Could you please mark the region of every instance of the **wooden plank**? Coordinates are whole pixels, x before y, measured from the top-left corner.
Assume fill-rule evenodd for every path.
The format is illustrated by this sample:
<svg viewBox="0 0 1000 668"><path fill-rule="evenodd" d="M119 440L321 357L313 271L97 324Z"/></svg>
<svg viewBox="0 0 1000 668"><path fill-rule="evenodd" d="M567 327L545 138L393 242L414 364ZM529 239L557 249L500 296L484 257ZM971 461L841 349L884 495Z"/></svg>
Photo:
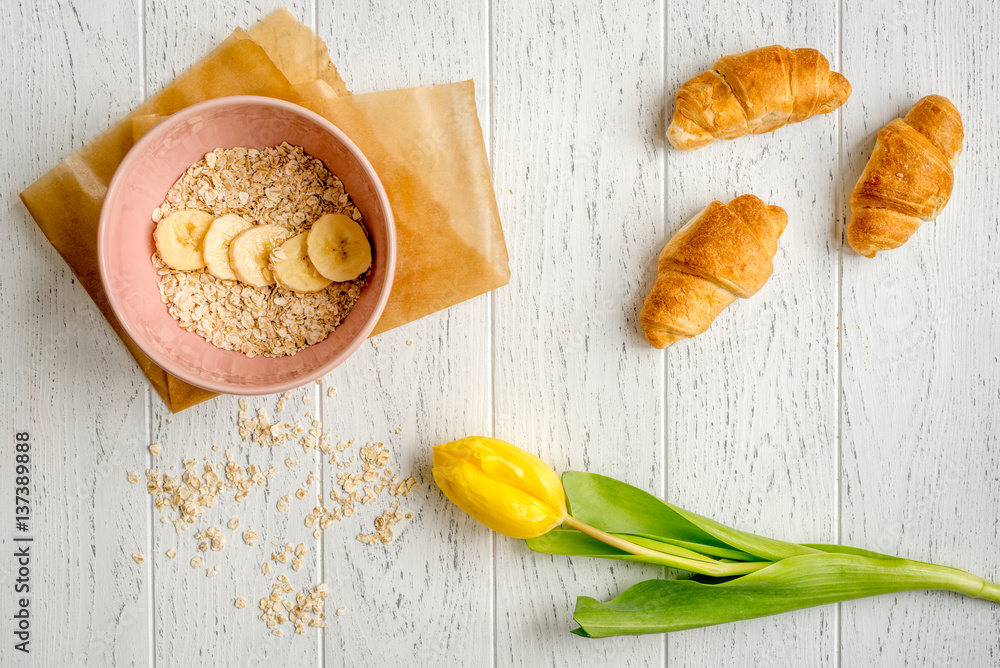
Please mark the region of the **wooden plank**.
<svg viewBox="0 0 1000 668"><path fill-rule="evenodd" d="M333 618L326 634L325 660L331 666L410 661L418 665L440 662L446 665L489 665L492 649L490 551L489 533L452 505L437 489L431 476L431 446L470 434L490 432L488 339L472 331L488 332L488 313L482 299L431 316L379 337L378 349L366 344L327 381L338 389L335 396L323 398L323 419L336 441L353 440L356 448L368 443L383 442L391 455L391 467L400 477L415 476L422 486L406 498L398 498L400 512L413 515L396 526L391 544L368 545L357 541L358 533L373 533L375 518L390 507L394 497L382 493L373 505L360 506L356 515L333 524L325 535L324 557L325 579L340 598L334 605L346 607L345 615ZM332 489L344 493L337 483L338 467L325 462L323 478L327 500Z"/></svg>
<svg viewBox="0 0 1000 668"><path fill-rule="evenodd" d="M301 23L314 28L314 0L264 0L228 4L187 0L167 2L145 2L145 29L147 65L146 72L149 95L161 89L222 41L237 27L248 29L277 9L285 6Z"/></svg>
<svg viewBox="0 0 1000 668"><path fill-rule="evenodd" d="M0 265L0 307L8 316L8 338L0 367L7 435L27 423L35 444L34 665L138 665L148 662L153 627L158 665L299 662L349 665L391 659L450 665L759 665L995 664L1000 651L1000 613L990 604L941 593L913 593L843 604L843 623L833 607L668 637L589 642L568 635L575 594L609 597L658 569L533 555L518 541L493 536L444 500L430 481L429 445L472 433L492 433L533 450L556 466L609 473L738 527L794 540L831 540L951 564L997 580L997 378L996 223L990 180L1000 159L991 94L998 65L997 9L987 3L843 3L844 71L855 86L838 132L838 114L685 154L664 146L662 134L678 86L723 54L770 43L819 47L837 65L838 3L818 0L777 15L760 11L761 3L664 3L586 8L499 3L469 7L430 1L404 7L319 4L319 27L349 85L357 92L475 77L483 127L496 151L497 188L514 270L511 287L387 334L315 386L296 393L281 416L320 416L336 438L385 441L397 472L417 474L423 485L401 505L415 516L399 525L392 545L369 547L354 540L384 506L366 506L316 540L302 522L312 497L277 511L277 498L304 485L308 466L323 473L308 491L329 493L338 471L292 444L273 449L238 445L235 398L222 398L175 417L165 411L120 344L14 198L19 190L139 102L224 38L237 23L247 28L281 3L73 3L0 5L11 38L0 48L13 74L0 82L3 97L33 101L11 107L2 132L4 239L16 262ZM781 242L774 276L760 294L727 310L708 333L660 354L645 347L636 319L660 248L678 226L711 199L727 199L748 191L787 208L791 222ZM950 207L903 248L869 262L840 247L847 198L882 125L931 91L950 96L964 113L968 137ZM127 483L124 472L146 468L145 446L156 440L164 448L153 462L178 466L184 457L221 459L226 446L242 461L278 466L275 478L240 505L223 498L196 527L220 526L233 515L262 535L253 549L226 528L227 548L205 558L224 567L212 580L187 565L198 543L153 519L154 551L145 549L149 515L145 490ZM297 637L269 637L256 605L280 572L298 587L327 581L330 629ZM260 574L274 538L310 546L305 568ZM15 529L8 512L0 519L0 548L8 552ZM314 2L295 0L291 11L312 26ZM12 460L0 460L1 488L12 488ZM838 485L837 422L844 439L842 484ZM276 396L249 399L274 415ZM23 664L5 642L0 664ZM843 309L838 308L840 261L843 265ZM249 598L247 610L233 608L235 596Z"/></svg>
<svg viewBox="0 0 1000 668"><path fill-rule="evenodd" d="M244 502L238 503L232 490L220 493L214 506L179 533L172 524L163 524L161 518L176 519L179 514L167 508L154 514L153 581L156 601L154 633L157 662L166 665L189 662L223 665L238 656L241 665L261 666L284 662L309 665L318 662L320 630L308 629L303 637L294 636L289 624L282 625L282 637L275 637L260 618L259 599L269 596L279 576L285 576L297 593L319 584L317 543L303 519L315 506L319 482L307 483L308 475L315 472L315 455L304 453L296 440L268 448L252 442L243 443L238 432L239 404L235 397L220 397L172 416L160 401L153 404L150 441L161 445L161 453L153 458L153 468L177 477L184 472L184 459L195 459L200 478L206 458L221 472L228 451L240 466L278 469L264 487L252 486ZM318 402L318 388L311 384L293 393L279 413L276 396L249 397L245 399L251 418L263 407L271 421L294 425L299 420L308 430ZM291 564L273 560L270 555L283 551L273 543L305 545L307 551L302 569L293 571ZM211 526L220 529L226 542L222 551L199 550L200 541L195 534ZM255 546L246 545L241 535L250 528L260 536ZM234 603L239 596L248 599L247 608L237 609ZM292 495L285 511L278 508L281 497ZM310 493L302 501L293 495L302 487ZM201 556L204 565L195 568L190 560ZM226 525L235 517L240 521L237 530ZM218 566L218 574L209 578L207 569ZM271 573L262 573L262 563L269 562ZM169 549L177 550L175 559L166 556ZM288 467L286 459L299 463Z"/></svg>
<svg viewBox="0 0 1000 668"><path fill-rule="evenodd" d="M659 120L662 72L662 16L658 2L586 4L493 2L494 94L494 175L511 256L512 282L495 297L494 348L496 435L538 454L558 470L577 469L609 474L661 495L663 475L663 359L645 344L638 326L638 312L648 286L646 273L662 234L662 181ZM622 638L596 642L570 635L576 595L608 599L638 581L663 574L661 569L611 562L535 555L519 540L496 537L496 665L503 666L659 665L664 661L662 637Z"/></svg>
<svg viewBox="0 0 1000 668"><path fill-rule="evenodd" d="M996 540L1000 528L996 418L1000 404L998 374L1000 307L996 299L998 240L993 179L1000 156L1000 143L990 131L1000 120L995 102L1000 50L993 27L1000 21L1000 9L994 3L909 3L875 6L850 0L844 2L844 63L849 72L857 72L855 94L862 103L844 112L843 221L849 220L848 196L870 155L877 131L924 95L935 93L951 98L963 115L967 141L955 170L955 187L950 203L936 222L926 224L901 248L866 260L843 246L843 542L966 569L995 581L1000 577ZM994 665L1000 655L1000 606L937 592L902 594L843 605L842 653L845 665Z"/></svg>
<svg viewBox="0 0 1000 668"><path fill-rule="evenodd" d="M374 517L386 509L391 498L382 494L376 504L362 507L356 515L330 527L325 538L324 565L326 578L347 610L327 628L324 657L328 666L391 664L490 665L493 644L492 611L491 543L490 534L446 500L431 479L431 446L471 434L487 434L491 432L490 297L486 295L379 336L331 374L327 383L338 388L334 397L323 396L323 419L337 439L384 443L391 453L393 470L403 476L416 475L422 486L400 502L400 510L414 515L397 526L392 544L369 546L356 541L358 532L372 533ZM345 2L319 5L319 32L329 45L332 58L352 91L359 93L475 78L481 126L488 132L490 115L485 4L428 1L395 4ZM327 495L336 486L336 467L325 462L323 478Z"/></svg>
<svg viewBox="0 0 1000 668"><path fill-rule="evenodd" d="M5 166L0 194L4 223L0 236L9 260L0 264L0 307L5 315L5 341L0 368L0 391L6 399L2 417L6 445L0 468L0 487L8 500L15 494L14 433L27 430L32 438L29 532L16 532L10 505L3 514L0 544L6 557L2 570L10 617L14 612L14 536L32 535L29 592L31 642L27 656L14 650L13 624L8 622L0 653L1 665L81 665L124 666L145 663L148 655L148 565L135 564L130 555L147 552L146 507L130 498L126 470L143 470L146 454L133 436L145 432L147 385L129 355L17 199L17 193L140 101L139 44L135 2L95 3L48 2L41 6L7 2L0 6L0 22L11 29L0 47L0 56L8 73L0 83L5 105L5 122L0 125L0 158ZM114 72L114 81L92 76L95 71Z"/></svg>
<svg viewBox="0 0 1000 668"><path fill-rule="evenodd" d="M205 458L217 465L224 462L227 448L241 466L276 467L277 472L264 489L255 486L242 504L236 502L233 491L219 496L218 504L182 533L160 522L161 516L176 517L176 513L154 513L153 583L155 594L154 646L158 665L181 663L223 665L239 657L240 665L315 664L319 661L321 632L313 628L294 638L289 624L283 625L283 637L275 637L260 618L259 599L268 596L279 575L285 575L297 593L319 584L318 545L302 519L314 508L320 482L305 483L310 472L317 472L314 453L305 454L295 441L270 449L254 444L240 446L237 424L239 405L235 397L221 397L173 416L159 400L152 405L149 441L161 444L161 454L154 458L154 466L177 476L183 472L183 459L196 459L200 474ZM285 2L243 3L234 8L208 2L147 3L145 21L148 91L155 92L221 42L237 26L248 28ZM276 411L279 396L246 398L251 415L263 407L272 420L302 421L307 429L316 410L319 389L312 385L295 392L281 413ZM272 541L307 546L305 564L299 571L270 559L272 553L281 551ZM195 533L210 526L220 528L227 543L222 552L199 552ZM289 9L309 26L313 23L312 2L291 2ZM293 497L286 511L278 510L278 499L303 487L310 493L304 501ZM245 544L241 533L248 528L257 532L260 540L252 547ZM231 531L225 524L234 517L240 518L240 528ZM193 569L190 559L202 555L206 565ZM234 607L237 596L247 598L248 606L241 610ZM207 578L207 567L220 566L217 576ZM264 561L271 563L272 573L264 574L261 568ZM168 548L178 551L174 560L165 556ZM286 458L299 463L290 468L285 465ZM310 405L303 404L301 396L309 397Z"/></svg>
<svg viewBox="0 0 1000 668"><path fill-rule="evenodd" d="M780 240L772 278L757 295L728 307L706 333L667 349L667 497L671 502L744 530L794 541L835 541L837 526L836 481L838 237L835 224L838 164L838 114L834 112L766 134L746 136L685 153L666 146L667 213L660 246L688 219L715 198L726 202L747 192L786 209L790 221ZM674 110L674 95L682 83L710 67L719 57L772 44L819 49L837 70L838 28L835 2L814 0L785 11L763 11L759 2L668 3L664 125L668 125ZM674 634L667 639L671 665L833 665L837 658L837 609L831 606L777 617ZM646 276L647 288L654 279L652 248Z"/></svg>

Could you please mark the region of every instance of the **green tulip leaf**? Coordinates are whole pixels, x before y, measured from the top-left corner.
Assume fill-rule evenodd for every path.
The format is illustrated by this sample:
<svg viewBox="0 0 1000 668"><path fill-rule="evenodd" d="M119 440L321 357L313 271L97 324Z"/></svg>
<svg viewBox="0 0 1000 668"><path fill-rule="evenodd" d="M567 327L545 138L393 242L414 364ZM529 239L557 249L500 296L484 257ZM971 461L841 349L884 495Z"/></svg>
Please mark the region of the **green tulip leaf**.
<svg viewBox="0 0 1000 668"><path fill-rule="evenodd" d="M752 555L759 560L773 561L799 555L811 554L820 551L813 548L763 537L729 528L712 520L676 507L642 490L612 478L592 473L569 471L561 476L571 516L582 522L612 534L633 534L666 543L681 544L703 554L707 552L706 548L727 548Z"/></svg>
<svg viewBox="0 0 1000 668"><path fill-rule="evenodd" d="M575 530L556 528L539 537L527 539L526 544L534 551L547 554L571 556L579 556L614 559L637 562L656 563L660 565L667 565L661 562L651 562L648 557L633 555L579 532Z"/></svg>
<svg viewBox="0 0 1000 668"><path fill-rule="evenodd" d="M574 619L580 626L574 634L592 638L676 631L772 615L808 607L881 594L922 589L943 589L996 600L1000 589L978 577L952 568L895 558L884 559L844 553L821 553L790 557L750 574L717 584L705 584L692 580L651 580L635 584L610 602L602 603L590 597L578 597Z"/></svg>
<svg viewBox="0 0 1000 668"><path fill-rule="evenodd" d="M608 534L614 538L621 539L633 547L644 548L643 554L631 553L575 530L560 528L548 532L542 536L526 540L528 547L542 553L615 559L647 563L684 570L693 573L718 577L738 576L761 569L769 563L752 560L724 561L676 545L629 534Z"/></svg>
<svg viewBox="0 0 1000 668"><path fill-rule="evenodd" d="M900 559L898 557L843 545L827 544L804 544L804 546L827 553L848 554L879 559Z"/></svg>
<svg viewBox="0 0 1000 668"><path fill-rule="evenodd" d="M570 556L582 556L620 559L630 561L646 561L644 557L633 555L573 529L556 528L538 537L525 540L528 547L536 552ZM686 548L640 536L623 534L617 536L633 543L661 553L708 563L719 563L717 560Z"/></svg>

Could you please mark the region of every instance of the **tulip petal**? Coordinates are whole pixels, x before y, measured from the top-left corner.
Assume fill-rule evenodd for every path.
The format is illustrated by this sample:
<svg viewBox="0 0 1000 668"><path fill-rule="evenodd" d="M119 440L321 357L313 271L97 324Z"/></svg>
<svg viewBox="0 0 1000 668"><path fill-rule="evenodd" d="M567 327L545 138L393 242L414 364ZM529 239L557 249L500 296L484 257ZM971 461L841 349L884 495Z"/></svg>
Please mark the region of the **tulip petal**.
<svg viewBox="0 0 1000 668"><path fill-rule="evenodd" d="M500 440L481 437L470 437L436 447L433 456L434 467L432 473L438 485L449 499L470 515L493 530L515 538L527 538L540 535L559 525L565 513L565 498L560 480L554 471L538 458Z"/></svg>

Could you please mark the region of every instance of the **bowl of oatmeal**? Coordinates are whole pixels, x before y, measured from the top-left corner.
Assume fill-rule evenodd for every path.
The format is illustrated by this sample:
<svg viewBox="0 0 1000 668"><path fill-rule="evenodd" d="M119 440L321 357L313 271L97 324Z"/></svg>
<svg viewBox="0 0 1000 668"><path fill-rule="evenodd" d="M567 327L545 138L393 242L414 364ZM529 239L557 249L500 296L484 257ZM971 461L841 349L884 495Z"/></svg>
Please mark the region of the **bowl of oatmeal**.
<svg viewBox="0 0 1000 668"><path fill-rule="evenodd" d="M395 268L395 226L388 198L374 169L354 143L328 120L300 106L271 98L241 96L214 99L188 107L164 120L138 141L119 166L109 186L100 215L97 250L102 281L111 306L128 337L158 366L188 383L224 394L263 394L289 390L323 376L345 360L371 333L387 302Z"/></svg>

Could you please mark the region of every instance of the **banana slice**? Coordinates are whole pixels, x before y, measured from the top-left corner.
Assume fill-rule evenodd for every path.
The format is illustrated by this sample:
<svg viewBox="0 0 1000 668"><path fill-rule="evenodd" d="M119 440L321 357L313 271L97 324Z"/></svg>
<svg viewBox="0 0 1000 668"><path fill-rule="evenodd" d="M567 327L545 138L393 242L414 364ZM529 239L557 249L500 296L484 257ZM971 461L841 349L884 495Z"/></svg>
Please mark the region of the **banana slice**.
<svg viewBox="0 0 1000 668"><path fill-rule="evenodd" d="M230 265L229 256L229 248L232 241L239 233L251 227L251 223L240 216L233 214L228 214L215 219L209 227L205 235L203 252L204 260L208 272L217 278L233 280L237 278Z"/></svg>
<svg viewBox="0 0 1000 668"><path fill-rule="evenodd" d="M308 257L321 275L333 281L351 281L367 271L372 262L371 246L361 225L344 214L326 214L314 223L308 235Z"/></svg>
<svg viewBox="0 0 1000 668"><path fill-rule="evenodd" d="M255 287L265 287L274 283L274 277L268 265L271 252L291 235L290 231L281 226L268 224L268 225L253 226L239 233L231 242L229 248L229 264L235 275L239 280Z"/></svg>
<svg viewBox="0 0 1000 668"><path fill-rule="evenodd" d="M175 212L157 224L154 233L154 239L157 251L166 265L176 270L196 270L205 266L203 254L204 237L214 217L208 212L192 209Z"/></svg>
<svg viewBox="0 0 1000 668"><path fill-rule="evenodd" d="M272 253L271 269L278 285L299 292L308 293L320 291L332 283L330 279L324 277L318 272L308 256L308 232L303 232L287 240Z"/></svg>

